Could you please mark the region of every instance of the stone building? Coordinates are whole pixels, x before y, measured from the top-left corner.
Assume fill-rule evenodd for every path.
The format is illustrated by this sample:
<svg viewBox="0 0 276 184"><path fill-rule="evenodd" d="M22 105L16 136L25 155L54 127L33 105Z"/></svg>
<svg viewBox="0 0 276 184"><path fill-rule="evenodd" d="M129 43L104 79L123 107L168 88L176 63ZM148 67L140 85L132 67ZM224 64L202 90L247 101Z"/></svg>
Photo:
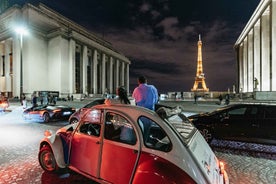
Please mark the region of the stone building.
<svg viewBox="0 0 276 184"><path fill-rule="evenodd" d="M0 15L0 91L10 97L20 96L21 92L29 96L35 91L58 91L61 97L73 94L76 97L84 94L93 96L103 94L107 88L111 93L115 93L116 87L122 85L129 89L129 70L130 60L120 53L108 42L98 37L83 27L42 4L34 5L26 3L23 7L16 5L8 9ZM18 33L14 30L21 26L26 27L28 34Z"/></svg>
<svg viewBox="0 0 276 184"><path fill-rule="evenodd" d="M234 46L235 50L237 54L238 76L238 88L240 93L253 93L256 99L276 100L276 0L261 0L259 4L248 22L237 40Z"/></svg>

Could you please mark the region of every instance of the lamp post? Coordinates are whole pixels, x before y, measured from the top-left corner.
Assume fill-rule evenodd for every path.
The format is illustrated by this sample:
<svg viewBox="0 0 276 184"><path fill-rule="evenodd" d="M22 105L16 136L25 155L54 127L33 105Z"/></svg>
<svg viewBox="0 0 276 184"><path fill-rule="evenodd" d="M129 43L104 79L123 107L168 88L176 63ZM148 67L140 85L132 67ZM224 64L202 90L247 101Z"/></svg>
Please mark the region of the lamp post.
<svg viewBox="0 0 276 184"><path fill-rule="evenodd" d="M23 57L22 53L23 43L23 36L27 34L28 33L26 28L22 27L19 27L15 29L16 33L20 36L20 101L22 104L23 88Z"/></svg>

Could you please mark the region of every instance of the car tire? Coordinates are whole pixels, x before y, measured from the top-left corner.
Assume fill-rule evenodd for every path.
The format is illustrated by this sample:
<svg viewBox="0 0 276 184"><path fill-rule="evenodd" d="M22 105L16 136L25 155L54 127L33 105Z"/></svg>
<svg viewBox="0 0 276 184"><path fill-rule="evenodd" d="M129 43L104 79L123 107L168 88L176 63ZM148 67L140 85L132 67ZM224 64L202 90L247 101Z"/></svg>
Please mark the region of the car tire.
<svg viewBox="0 0 276 184"><path fill-rule="evenodd" d="M70 119L69 123L72 124L74 124L78 122L78 119L74 118Z"/></svg>
<svg viewBox="0 0 276 184"><path fill-rule="evenodd" d="M205 139L207 143L211 143L211 142L213 139L213 135L210 129L205 128L201 128L203 129L200 129L200 131L202 135Z"/></svg>
<svg viewBox="0 0 276 184"><path fill-rule="evenodd" d="M60 169L59 168L57 164L52 150L49 145L45 145L40 149L39 154L39 162L43 170L47 171L48 172L56 172Z"/></svg>
<svg viewBox="0 0 276 184"><path fill-rule="evenodd" d="M48 113L44 113L43 116L43 121L44 123L48 123L50 119L50 115Z"/></svg>

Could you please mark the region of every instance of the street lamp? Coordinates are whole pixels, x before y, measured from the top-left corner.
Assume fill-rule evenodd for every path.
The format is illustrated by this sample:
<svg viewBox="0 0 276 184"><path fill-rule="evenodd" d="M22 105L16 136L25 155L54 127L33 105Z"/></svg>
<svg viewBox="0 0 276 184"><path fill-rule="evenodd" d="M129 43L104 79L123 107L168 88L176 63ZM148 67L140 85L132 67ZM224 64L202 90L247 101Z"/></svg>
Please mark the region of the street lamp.
<svg viewBox="0 0 276 184"><path fill-rule="evenodd" d="M18 27L15 29L16 33L20 36L20 101L22 104L23 88L23 59L22 54L23 40L23 36L28 34L28 32L26 28L24 27Z"/></svg>

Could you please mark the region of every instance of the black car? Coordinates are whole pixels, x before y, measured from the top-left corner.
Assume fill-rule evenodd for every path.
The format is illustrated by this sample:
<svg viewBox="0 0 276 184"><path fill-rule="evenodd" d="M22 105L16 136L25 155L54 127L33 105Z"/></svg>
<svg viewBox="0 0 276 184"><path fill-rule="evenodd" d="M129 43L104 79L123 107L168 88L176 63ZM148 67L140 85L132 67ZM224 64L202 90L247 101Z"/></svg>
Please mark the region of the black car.
<svg viewBox="0 0 276 184"><path fill-rule="evenodd" d="M69 117L75 112L75 108L63 105L38 105L40 106L35 106L27 109L23 111L23 118L26 120L30 120L38 122L44 122L46 123L50 121L51 120L68 120Z"/></svg>
<svg viewBox="0 0 276 184"><path fill-rule="evenodd" d="M251 142L259 143L272 144L276 145L276 104L233 104L218 109L212 112L193 115L188 117L192 122L200 131L205 138L209 144L213 138L233 140Z"/></svg>

